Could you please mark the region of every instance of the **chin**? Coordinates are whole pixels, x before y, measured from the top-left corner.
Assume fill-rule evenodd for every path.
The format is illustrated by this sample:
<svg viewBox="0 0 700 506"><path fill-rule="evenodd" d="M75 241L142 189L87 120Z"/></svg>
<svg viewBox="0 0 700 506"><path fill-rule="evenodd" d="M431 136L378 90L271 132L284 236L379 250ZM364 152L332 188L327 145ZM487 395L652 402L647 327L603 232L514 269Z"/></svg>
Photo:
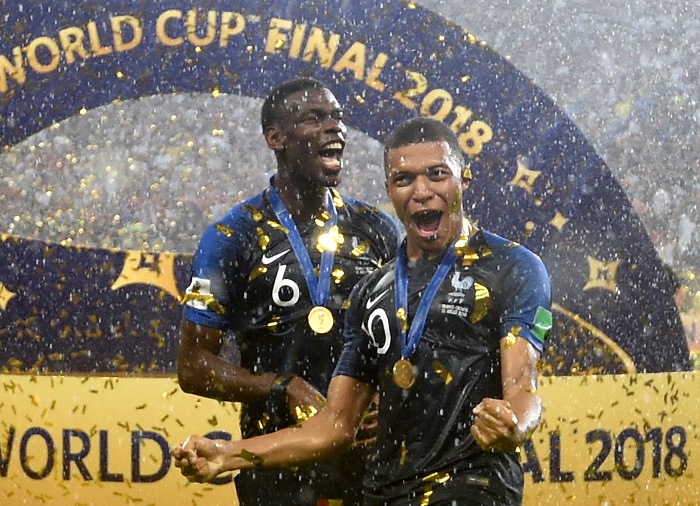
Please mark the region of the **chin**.
<svg viewBox="0 0 700 506"><path fill-rule="evenodd" d="M320 178L324 185L328 187L334 187L338 186L341 182L341 176L339 172L335 173L326 173Z"/></svg>

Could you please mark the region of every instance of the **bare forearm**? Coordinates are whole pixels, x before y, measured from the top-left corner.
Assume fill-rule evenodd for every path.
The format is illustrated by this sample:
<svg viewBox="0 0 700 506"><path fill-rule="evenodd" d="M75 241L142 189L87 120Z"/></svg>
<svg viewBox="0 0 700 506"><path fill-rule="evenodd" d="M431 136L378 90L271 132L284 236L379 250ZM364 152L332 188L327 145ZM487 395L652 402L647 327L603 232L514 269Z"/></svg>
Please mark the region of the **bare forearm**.
<svg viewBox="0 0 700 506"><path fill-rule="evenodd" d="M356 430L374 392L370 386L347 376L335 376L330 384L328 402L321 412L298 426L262 436L239 441L213 441L198 435L191 436L181 445L176 445L172 451L174 463L190 481L207 482L224 472L240 469L285 467L323 459L342 451L352 444Z"/></svg>
<svg viewBox="0 0 700 506"><path fill-rule="evenodd" d="M521 440L517 443L522 444L527 437L536 429L540 422L542 414L542 403L540 398L537 394L527 391L521 391L508 399L512 409L517 419L517 425Z"/></svg>
<svg viewBox="0 0 700 506"><path fill-rule="evenodd" d="M509 343L507 339L502 342L502 379L504 400L508 401L516 420L515 442L520 445L538 425L542 415L542 402L537 393L538 376L536 364L540 354L524 339L520 338L514 343Z"/></svg>
<svg viewBox="0 0 700 506"><path fill-rule="evenodd" d="M320 414L298 427L284 429L277 432L245 440L221 442L224 458L223 463L224 471L240 469L288 467L320 460L339 453L348 448L354 439L355 427L329 427L324 421Z"/></svg>
<svg viewBox="0 0 700 506"><path fill-rule="evenodd" d="M183 390L189 393L225 401L240 402L251 402L265 399L269 397L271 383L275 377L275 373L254 374L246 369L231 363L205 350L197 350L198 351L180 357L178 365L178 376L180 385Z"/></svg>

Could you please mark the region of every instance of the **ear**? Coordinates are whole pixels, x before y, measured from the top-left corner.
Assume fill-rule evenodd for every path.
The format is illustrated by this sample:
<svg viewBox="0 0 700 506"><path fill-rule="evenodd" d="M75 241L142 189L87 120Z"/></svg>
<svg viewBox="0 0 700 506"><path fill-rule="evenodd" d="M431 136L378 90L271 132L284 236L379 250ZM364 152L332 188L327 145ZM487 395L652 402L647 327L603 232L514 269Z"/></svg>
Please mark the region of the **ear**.
<svg viewBox="0 0 700 506"><path fill-rule="evenodd" d="M468 165L464 165L462 169L462 191L465 192L468 190L470 182L472 178L472 173L469 166Z"/></svg>
<svg viewBox="0 0 700 506"><path fill-rule="evenodd" d="M278 127L274 126L269 126L264 132L264 136L267 144L269 148L275 151L281 151L285 149L286 138L282 130Z"/></svg>

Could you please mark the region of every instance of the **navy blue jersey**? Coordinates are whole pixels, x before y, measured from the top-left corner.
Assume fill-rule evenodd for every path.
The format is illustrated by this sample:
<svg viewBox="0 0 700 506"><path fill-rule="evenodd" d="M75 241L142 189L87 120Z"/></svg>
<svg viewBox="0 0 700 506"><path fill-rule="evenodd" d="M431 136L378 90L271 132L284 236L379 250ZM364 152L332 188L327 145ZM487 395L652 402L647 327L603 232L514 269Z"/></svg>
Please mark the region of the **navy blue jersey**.
<svg viewBox="0 0 700 506"><path fill-rule="evenodd" d="M192 282L187 292L197 292L199 297L188 302L184 310L184 317L193 322L222 330L229 329L234 333L243 366L254 372L294 373L303 377L325 395L337 359L342 347L343 306L347 301L351 290L363 276L375 270L394 256L397 243L397 224L388 215L351 198L334 193L338 217L338 229L343 239L335 255L327 306L334 315L334 328L324 335L313 332L308 326L307 315L313 306L304 275L284 229L277 219L265 191L235 207L205 232L194 257ZM318 268L321 254L316 245L323 228L313 222L296 224L314 266ZM245 437L269 431L259 426L260 418L252 419L244 418L242 430ZM248 414L255 407L248 405L245 410Z"/></svg>
<svg viewBox="0 0 700 506"><path fill-rule="evenodd" d="M345 325L346 343L334 374L351 376L378 388L380 392L378 441L368 465L365 483L369 504L391 504L390 499L417 497L415 504L420 504L420 496L435 486L433 499L457 499L465 495L465 487L477 487L496 498L494 504L517 504L521 499L523 478L517 454L482 452L470 434L473 417L472 410L484 397L503 398L500 369L500 340L510 334L526 339L542 353L547 320L550 316L551 294L549 277L541 260L526 248L485 231L479 231L474 235L441 284L429 309L424 330L416 350L410 359L418 372L416 383L407 389L400 389L392 379L392 367L401 357L401 340L395 302L394 261L365 278L352 294ZM420 260L408 268L408 323L412 321L423 294L441 260Z"/></svg>
<svg viewBox="0 0 700 506"><path fill-rule="evenodd" d="M310 330L306 317L313 306L305 277L284 229L270 204L268 189L235 207L225 216L206 230L195 253L192 276L183 318L205 326L232 331L239 351L241 365L254 372L292 373L301 376L325 395L343 345L342 326L350 292L363 276L374 271L394 256L398 242L399 226L389 215L354 199L333 192L338 218L339 245L334 258L329 296L326 305L334 315L334 326L328 333L320 334ZM358 497L365 458L349 451L338 459L295 472L254 470L242 473L236 478L241 504L315 504L313 497ZM244 438L280 429L293 422L263 402L243 404L241 414L241 430ZM314 267L318 270L321 254L317 246L324 226L312 222L296 224ZM358 494L351 495L353 486Z"/></svg>

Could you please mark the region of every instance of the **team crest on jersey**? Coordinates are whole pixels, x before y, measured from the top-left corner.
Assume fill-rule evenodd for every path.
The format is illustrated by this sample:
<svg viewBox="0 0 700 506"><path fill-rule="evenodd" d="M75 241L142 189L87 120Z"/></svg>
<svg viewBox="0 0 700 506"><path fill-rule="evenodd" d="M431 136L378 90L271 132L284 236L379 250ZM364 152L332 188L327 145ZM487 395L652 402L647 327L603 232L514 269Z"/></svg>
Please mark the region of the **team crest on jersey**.
<svg viewBox="0 0 700 506"><path fill-rule="evenodd" d="M466 292L470 290L474 284L474 279L468 275L461 277L460 271L455 271L450 281L453 289L448 295L447 303L441 304L441 312L444 314L449 314L461 317L467 317L469 313L469 307L463 305L466 299Z"/></svg>
<svg viewBox="0 0 700 506"><path fill-rule="evenodd" d="M474 280L471 276L467 275L463 278L460 275L459 271L455 271L451 279L453 290L449 295L449 303L454 304L458 304L464 301L466 294L465 292L473 286Z"/></svg>

